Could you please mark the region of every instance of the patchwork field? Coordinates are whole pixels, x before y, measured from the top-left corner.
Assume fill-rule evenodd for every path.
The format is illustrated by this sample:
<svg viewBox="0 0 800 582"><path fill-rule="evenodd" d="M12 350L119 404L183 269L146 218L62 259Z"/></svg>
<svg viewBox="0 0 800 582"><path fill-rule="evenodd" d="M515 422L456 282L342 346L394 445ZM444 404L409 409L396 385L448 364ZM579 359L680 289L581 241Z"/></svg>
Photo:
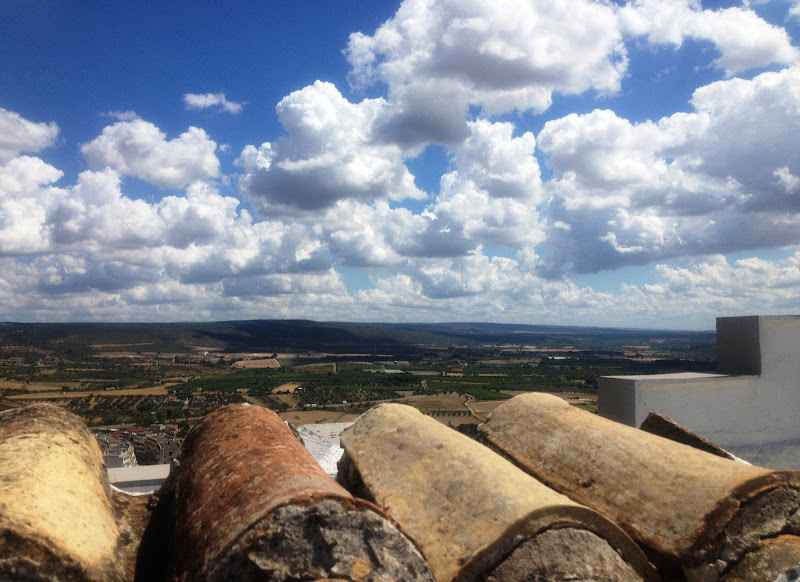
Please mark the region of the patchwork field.
<svg viewBox="0 0 800 582"><path fill-rule="evenodd" d="M71 399L92 396L150 396L154 395L159 396L166 396L168 393L168 388L164 386L139 389L123 389L111 391L101 390L88 391L50 392L40 392L21 394L6 397L12 400L39 400L62 399Z"/></svg>

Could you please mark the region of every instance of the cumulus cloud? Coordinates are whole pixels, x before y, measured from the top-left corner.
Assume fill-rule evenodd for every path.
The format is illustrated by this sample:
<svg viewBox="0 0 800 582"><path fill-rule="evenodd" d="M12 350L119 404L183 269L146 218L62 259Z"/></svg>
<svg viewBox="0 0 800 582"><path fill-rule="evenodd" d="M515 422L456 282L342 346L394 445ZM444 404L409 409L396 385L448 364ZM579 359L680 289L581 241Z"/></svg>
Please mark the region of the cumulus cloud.
<svg viewBox="0 0 800 582"><path fill-rule="evenodd" d="M513 110L541 112L549 107L554 92L579 93L589 90L605 92L618 90L627 62L615 13L609 5L583 0L561 2L512 0L492 3L456 0L405 0L391 19L379 27L371 36L360 32L351 35L345 54L351 66L350 81L354 87L364 87L379 82L387 84L394 114L382 127L385 136L406 144L427 142L454 143L467 136L465 113L469 105L479 106L487 114L497 114Z"/></svg>
<svg viewBox="0 0 800 582"><path fill-rule="evenodd" d="M217 146L201 128L191 127L177 138L170 140L154 124L137 118L129 121L120 121L103 129L102 134L93 140L81 146L81 151L92 169L110 168L122 174L135 176L163 188L180 188L192 182L219 176L219 161L215 154Z"/></svg>
<svg viewBox="0 0 800 582"><path fill-rule="evenodd" d="M61 178L63 172L37 158L26 156L20 156L0 165L0 256L23 256L45 251L50 247L50 234L47 213L48 209L64 197L64 192L50 185Z"/></svg>
<svg viewBox="0 0 800 582"><path fill-rule="evenodd" d="M650 42L656 44L671 44L679 48L686 37L712 42L719 52L719 56L713 64L730 75L776 63L787 64L796 62L798 57L797 49L793 47L789 36L784 29L770 24L761 18L753 11L746 8L734 7L718 10L703 10L698 0L637 0L619 9L622 28L630 34L647 36Z"/></svg>
<svg viewBox="0 0 800 582"><path fill-rule="evenodd" d="M486 116L517 110L541 113L550 107L554 94L615 93L620 89L628 64L625 40L645 36L650 43L681 46L686 38L710 41L719 53L713 64L730 76L754 68L797 62L798 53L785 30L765 21L748 8L704 10L697 0L637 0L621 6L591 0L571 0L564 2L509 0L491 3L474 0L405 0L392 18L381 25L373 34L352 33L345 51L351 70L348 79L355 89L381 83L387 87L391 113L376 127L380 137L410 148L428 143L457 144L468 136L467 122L470 105L480 108Z"/></svg>
<svg viewBox="0 0 800 582"><path fill-rule="evenodd" d="M800 65L775 72L764 73L751 80L735 79L710 84L695 91L691 101L697 112L695 119L708 118L708 127L704 132L686 141L685 152L698 151L701 157L698 169L717 178L733 177L740 185L748 197L748 206L763 209L797 208L797 200L787 199L784 192L774 187L774 174L784 168L796 176L800 170L800 153L795 146L795 136L800 126Z"/></svg>
<svg viewBox="0 0 800 582"><path fill-rule="evenodd" d="M800 206L795 177L800 175L800 161L793 137L800 127L800 69L793 67L777 73L762 73L751 80L735 79L717 82L697 90L692 100L694 113L681 113L653 122L632 123L607 110L583 115L572 115L546 123L538 140L555 177L546 187L552 195L547 209L548 218L569 228L552 228L546 244L551 251L549 264L556 273L572 270L589 272L677 256L727 252L796 244L800 239L800 221L796 218Z"/></svg>
<svg viewBox="0 0 800 582"><path fill-rule="evenodd" d="M709 317L721 313L735 315L755 313L766 314L780 314L796 307L800 297L800 251L796 251L785 259L773 261L753 257L731 261L720 255L701 257L680 266L657 265L655 269L659 281L636 289L629 286L628 291L642 297L649 297L648 302L654 308L659 305L674 311L682 303L691 310L707 313Z"/></svg>
<svg viewBox="0 0 800 582"><path fill-rule="evenodd" d="M253 205L265 215L272 213L318 210L330 207L341 199L380 200L424 199L427 195L416 187L413 177L405 165L403 151L398 146L375 141L373 134L374 124L386 106L384 99L368 99L356 104L348 102L332 84L319 81L284 98L277 106L278 118L288 134L271 143L267 142L257 148L251 145L244 149L238 161L244 172L239 185Z"/></svg>
<svg viewBox="0 0 800 582"><path fill-rule="evenodd" d="M356 291L354 298L369 312L380 313L397 320L438 321L476 320L476 314L484 314L487 319L499 322L513 322L526 321L530 312L536 312L536 321L564 323L565 314L576 317L575 323L579 323L581 317L590 314L596 319L616 307L613 294L596 292L590 288L582 288L567 280L551 281L539 278L527 268L527 263L536 261L535 257L527 252L515 259L487 256L479 249L463 257L438 259L431 261L417 262L401 273L375 279L373 288Z"/></svg>
<svg viewBox="0 0 800 582"><path fill-rule="evenodd" d="M375 279L372 288L358 291L353 296L366 314L365 319L379 315L399 321L453 321L476 318L476 314L486 314L492 321L513 323L528 320L529 313L536 312L536 322L580 325L588 321L607 326L618 326L620 321L636 321L641 327L693 328L698 321L712 322L716 316L757 313L778 314L795 309L800 297L800 251L795 250L787 259L774 261L752 258L730 261L718 254L684 261L682 266L657 265L654 269L655 282L637 285L622 282L614 292L596 290L578 285L568 279L554 280L541 279L526 269L525 264L530 258L519 256L515 259L490 258L476 252L466 258L441 260L427 263L427 267Z"/></svg>
<svg viewBox="0 0 800 582"><path fill-rule="evenodd" d="M141 118L135 111L131 110L125 111L108 111L102 114L103 116L108 117L115 119L119 121L132 121Z"/></svg>
<svg viewBox="0 0 800 582"><path fill-rule="evenodd" d="M352 200L338 202L333 208L328 210L320 222L315 225L315 230L321 234L333 258L341 265L361 267L388 266L401 264L427 228L429 219L403 208L392 208L384 201L368 204Z"/></svg>
<svg viewBox="0 0 800 582"><path fill-rule="evenodd" d="M221 195L210 183L193 182L182 192L154 202L131 198L124 193L121 172L109 166L82 172L74 184L61 187L52 185L63 176L61 171L36 157L18 156L0 164L0 295L4 302L0 319L16 319L23 310L27 318L60 319L158 319L163 318L204 319L230 312L232 317L263 316L270 308L287 316L308 308L309 316L319 312L319 302L342 306L351 301L339 274L334 270L323 240L309 228L277 221L256 222L235 197Z"/></svg>
<svg viewBox="0 0 800 582"><path fill-rule="evenodd" d="M200 110L210 108L217 108L231 114L237 114L241 112L246 103L229 101L224 93L214 93L198 94L188 93L184 95L184 103L188 109Z"/></svg>
<svg viewBox="0 0 800 582"><path fill-rule="evenodd" d="M318 81L283 98L275 108L286 135L241 150L238 188L255 210L255 217L223 189L217 147L203 129L192 127L173 139L131 111L107 113L114 121L81 149L90 167L71 184L56 186L63 172L31 154L55 143L57 124L35 123L0 108L0 320L21 312L45 319L194 319L258 317L435 321L473 319L570 323L664 325L664 314L689 324L739 310L764 313L798 306L800 250L781 262L751 258L728 262L723 253L800 245L800 153L795 142L800 129L800 66L746 78L728 78L696 90L686 111L655 120L631 121L607 100L598 109L547 121L537 135L520 128L535 125L556 96L587 93L600 99L623 88L628 65L625 43L681 46L688 38L708 42L706 61L728 76L797 60L787 32L760 19L749 7L705 11L698 1L638 0L633 2L516 0L405 0L392 18L371 34L353 33L346 48L352 88L385 91L384 97L349 100L332 84ZM570 274L656 263L651 282L602 292L570 281ZM438 192L425 193L408 168L430 143L444 144L440 172L425 184L438 183ZM185 107L239 113L243 107L222 93L185 94ZM155 201L140 200L125 193L125 175L175 190ZM369 270L370 285L350 294L342 274L353 268Z"/></svg>
<svg viewBox="0 0 800 582"><path fill-rule="evenodd" d="M17 113L0 108L0 162L5 162L24 152L34 153L53 145L59 132L58 126L55 122L45 123L38 123L27 120Z"/></svg>

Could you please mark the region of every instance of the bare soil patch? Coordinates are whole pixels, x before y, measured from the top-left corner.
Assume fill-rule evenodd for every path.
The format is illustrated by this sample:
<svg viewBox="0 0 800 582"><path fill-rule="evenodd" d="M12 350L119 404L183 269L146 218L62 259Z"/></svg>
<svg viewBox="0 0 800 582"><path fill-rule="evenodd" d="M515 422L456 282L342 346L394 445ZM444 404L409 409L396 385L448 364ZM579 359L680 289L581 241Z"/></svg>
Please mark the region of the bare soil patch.
<svg viewBox="0 0 800 582"><path fill-rule="evenodd" d="M295 392L303 383L291 382L293 383L285 383L278 386L273 389L271 393L274 394L291 394Z"/></svg>
<svg viewBox="0 0 800 582"><path fill-rule="evenodd" d="M537 364L541 362L541 358L510 358L506 359L497 359L481 360L480 363L490 365L500 365L523 364Z"/></svg>
<svg viewBox="0 0 800 582"><path fill-rule="evenodd" d="M322 423L347 422L351 422L358 418L359 414L331 411L313 411L291 411L278 414L283 420L288 421L295 425Z"/></svg>
<svg viewBox="0 0 800 582"><path fill-rule="evenodd" d="M20 389L27 390L32 392L60 390L63 385L73 387L76 385L71 382L41 382L27 383L20 381L4 380L0 380L0 389Z"/></svg>
<svg viewBox="0 0 800 582"><path fill-rule="evenodd" d="M281 368L280 364L277 359L269 358L257 359L241 360L233 363L231 367L248 369L267 368Z"/></svg>
<svg viewBox="0 0 800 582"><path fill-rule="evenodd" d="M465 406L467 399L465 396L455 393L450 393L446 394L439 394L427 396L421 396L413 399L414 406L424 412L443 411L457 411L459 412L467 410Z"/></svg>
<svg viewBox="0 0 800 582"><path fill-rule="evenodd" d="M119 343L97 344L90 344L89 347L97 349L106 348L115 348L128 347L149 345L153 345L154 342L143 342L139 343Z"/></svg>
<svg viewBox="0 0 800 582"><path fill-rule="evenodd" d="M167 389L164 385L145 389L126 389L109 391L103 390L60 392L39 392L9 396L8 399L27 400L69 399L90 396L123 396L140 395L144 396L155 395L167 395Z"/></svg>
<svg viewBox="0 0 800 582"><path fill-rule="evenodd" d="M279 394L274 396L273 395L273 399L284 403L288 405L289 407L294 408L298 406L298 403L296 398L288 394Z"/></svg>

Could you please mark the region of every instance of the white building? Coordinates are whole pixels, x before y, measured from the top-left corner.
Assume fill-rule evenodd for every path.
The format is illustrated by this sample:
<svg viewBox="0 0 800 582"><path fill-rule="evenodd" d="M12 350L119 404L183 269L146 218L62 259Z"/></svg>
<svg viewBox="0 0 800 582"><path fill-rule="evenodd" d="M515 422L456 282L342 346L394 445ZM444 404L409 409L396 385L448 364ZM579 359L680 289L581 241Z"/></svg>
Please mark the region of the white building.
<svg viewBox="0 0 800 582"><path fill-rule="evenodd" d="M140 464L155 465L168 464L177 457L180 449L180 443L173 437L161 434L152 434L146 436L142 444L142 453L139 457Z"/></svg>
<svg viewBox="0 0 800 582"><path fill-rule="evenodd" d="M115 468L137 466L137 460L134 451L133 444L121 438L108 435L94 435L102 452L104 462L107 468Z"/></svg>
<svg viewBox="0 0 800 582"><path fill-rule="evenodd" d="M169 475L171 468L171 464L161 464L157 465L153 465L118 468L108 468L109 483L115 488L130 494L149 494L158 490Z"/></svg>
<svg viewBox="0 0 800 582"><path fill-rule="evenodd" d="M651 411L658 412L739 456L758 464L776 468L800 468L800 339L800 316L744 316L717 318L718 373L708 374L695 373L604 377L599 379L598 407L600 415L632 426L639 426Z"/></svg>

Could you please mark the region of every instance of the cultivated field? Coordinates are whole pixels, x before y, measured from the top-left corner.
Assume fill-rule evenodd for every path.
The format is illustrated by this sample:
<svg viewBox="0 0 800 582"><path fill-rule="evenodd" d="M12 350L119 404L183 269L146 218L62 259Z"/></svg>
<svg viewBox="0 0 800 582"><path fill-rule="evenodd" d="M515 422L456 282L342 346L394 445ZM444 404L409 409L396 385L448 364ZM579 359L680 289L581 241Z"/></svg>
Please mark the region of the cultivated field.
<svg viewBox="0 0 800 582"><path fill-rule="evenodd" d="M6 397L12 400L39 400L62 399L69 399L93 396L159 396L161 395L166 396L168 392L166 386L155 387L140 389L123 389L110 391L102 390L58 392L41 392L21 394Z"/></svg>
<svg viewBox="0 0 800 582"><path fill-rule="evenodd" d="M271 369L280 368L280 364L277 359L271 358L260 358L258 359L250 359L237 361L232 364L232 367L246 369L255 369L262 368Z"/></svg>

